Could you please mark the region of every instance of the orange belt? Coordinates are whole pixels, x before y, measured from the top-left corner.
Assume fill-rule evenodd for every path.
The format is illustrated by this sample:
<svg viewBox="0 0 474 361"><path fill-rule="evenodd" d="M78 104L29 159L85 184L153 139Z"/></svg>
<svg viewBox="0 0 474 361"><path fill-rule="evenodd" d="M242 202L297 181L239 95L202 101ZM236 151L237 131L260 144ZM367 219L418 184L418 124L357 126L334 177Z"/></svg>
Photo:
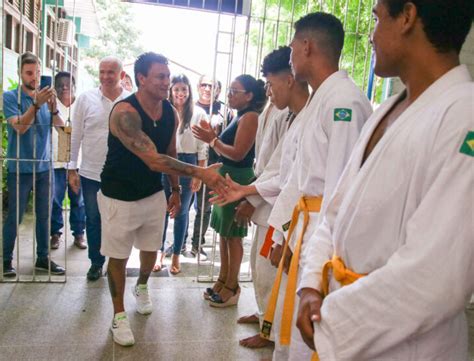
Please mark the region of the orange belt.
<svg viewBox="0 0 474 361"><path fill-rule="evenodd" d="M319 212L322 204L322 197L301 197L294 209L288 235L288 238L285 244L282 257L278 269L263 322L261 332L262 337L269 339L274 318L283 271L285 258L288 251L290 240L298 222L299 215L302 211L304 215L303 227L297 241L290 265L284 303L282 318L280 341L281 345L289 345L291 334L291 325L293 314L294 302L296 291L297 275L300 252L303 238L309 222L309 213L314 212Z"/></svg>
<svg viewBox="0 0 474 361"><path fill-rule="evenodd" d="M322 290L323 298L329 294L329 270L332 270L332 274L335 279L342 285L340 286L345 286L350 284L367 275L365 274L359 274L345 267L343 260L339 256L333 255L332 259L326 262L323 267L322 274ZM312 356L311 361L319 361L319 356L318 358L317 352L313 352Z"/></svg>
<svg viewBox="0 0 474 361"><path fill-rule="evenodd" d="M263 246L262 246L260 251L260 255L266 258L268 258L270 254L271 250L272 247L274 242L273 243L272 237L275 229L273 228L275 227L270 226L266 234Z"/></svg>

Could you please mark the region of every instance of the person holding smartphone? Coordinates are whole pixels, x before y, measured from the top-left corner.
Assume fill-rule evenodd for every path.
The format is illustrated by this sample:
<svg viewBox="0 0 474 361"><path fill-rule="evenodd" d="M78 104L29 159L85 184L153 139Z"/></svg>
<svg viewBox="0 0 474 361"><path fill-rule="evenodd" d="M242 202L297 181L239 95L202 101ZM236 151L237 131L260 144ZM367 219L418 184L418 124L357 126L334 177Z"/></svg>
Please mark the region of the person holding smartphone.
<svg viewBox="0 0 474 361"><path fill-rule="evenodd" d="M37 258L35 264L36 269L46 271L50 269L52 274L60 275L65 273L65 269L49 259L48 244L49 239L48 228L48 216L51 192L49 178L50 164L51 122L56 126L63 126L64 123L56 107L56 93L50 85L38 90L38 84L40 77L40 61L33 53L27 52L19 57L19 69L21 80L21 88L3 93L3 107L7 123L8 138L7 157L7 166L8 212L3 228L3 276L8 277L16 277L16 271L12 263L15 240L17 236L17 207L19 207L19 222L21 223L23 215L25 211L29 196L33 189L33 180L36 190L36 220Z"/></svg>

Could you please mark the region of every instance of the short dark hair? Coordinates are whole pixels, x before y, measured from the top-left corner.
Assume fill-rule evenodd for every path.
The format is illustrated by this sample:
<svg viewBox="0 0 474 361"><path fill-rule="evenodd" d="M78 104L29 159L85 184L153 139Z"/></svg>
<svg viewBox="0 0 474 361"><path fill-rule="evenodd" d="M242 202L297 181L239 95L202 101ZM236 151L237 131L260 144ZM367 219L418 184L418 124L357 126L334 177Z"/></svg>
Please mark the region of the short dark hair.
<svg viewBox="0 0 474 361"><path fill-rule="evenodd" d="M152 64L157 63L161 64L168 65L168 59L163 55L152 52L147 52L138 56L134 64L135 82L138 88L139 87L138 74L143 74L141 75L147 76L150 68Z"/></svg>
<svg viewBox="0 0 474 361"><path fill-rule="evenodd" d="M310 13L296 21L294 25L295 31L295 35L302 32L308 32L314 35L314 38L318 45L320 47L325 51L327 55L331 57L333 61L338 62L344 45L344 30L341 21L336 17L334 15L322 12L316 12L314 13Z"/></svg>
<svg viewBox="0 0 474 361"><path fill-rule="evenodd" d="M262 112L267 100L264 82L260 79L256 80L253 76L246 74L236 76L235 80L241 83L246 92L251 92L253 95L252 99L250 103L250 108L258 113Z"/></svg>
<svg viewBox="0 0 474 361"><path fill-rule="evenodd" d="M391 17L396 17L402 12L404 7L407 3L411 3L416 6L418 15L422 22L425 33L428 39L438 51L443 53L454 50L459 53L472 25L474 14L474 0L469 0L383 0Z"/></svg>
<svg viewBox="0 0 474 361"><path fill-rule="evenodd" d="M265 77L270 73L291 72L290 59L291 48L287 46L282 46L265 56L263 60L261 68L262 75Z"/></svg>
<svg viewBox="0 0 474 361"><path fill-rule="evenodd" d="M55 77L55 83L56 83L60 80L58 79L65 78L72 79L72 82L74 86L75 84L75 79L73 75L71 76L71 72L61 71L57 73Z"/></svg>
<svg viewBox="0 0 474 361"><path fill-rule="evenodd" d="M40 65L41 63L39 59L34 53L27 51L26 50L18 59L18 66L21 72L24 65L29 64L36 64Z"/></svg>

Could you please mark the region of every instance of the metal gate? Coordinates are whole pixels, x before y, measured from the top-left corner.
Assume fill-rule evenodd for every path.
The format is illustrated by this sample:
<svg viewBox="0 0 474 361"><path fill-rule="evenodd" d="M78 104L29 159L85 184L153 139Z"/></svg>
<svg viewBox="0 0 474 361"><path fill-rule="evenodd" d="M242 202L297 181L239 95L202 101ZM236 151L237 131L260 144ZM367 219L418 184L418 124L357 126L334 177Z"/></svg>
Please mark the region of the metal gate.
<svg viewBox="0 0 474 361"><path fill-rule="evenodd" d="M58 128L60 148L57 159L53 159L52 133L54 130L52 124L52 116L48 131L50 132L50 153L47 160L38 159L36 152L36 144L38 140L38 129L44 125L37 124L36 117L31 127L33 134L33 159L22 159L20 155L21 138L19 133L11 130L16 138L16 157L8 158L5 147L6 133L9 126L2 114L1 125L2 142L0 146L0 164L1 196L0 209L2 216L0 223L2 234L0 241L0 282L12 282L65 283L68 275L52 275L49 261L47 271L37 271L35 265L37 242L36 226L37 220L36 208L38 201L46 201L36 192L37 166L42 163L49 162L48 179L48 200L52 197L53 167L53 161L69 161L69 153L67 144L70 140L70 115L65 118L66 123L61 132ZM15 246L13 254L13 260L16 267L16 276L12 278L3 277L4 257L3 245L4 241L4 206L12 196L16 198L16 229ZM24 211L23 222L20 222L20 162L33 163L32 184L32 190L28 197L27 209L31 208L33 212ZM20 56L27 50L25 44L25 17L27 13L26 8L34 14L36 3L25 0L17 0L10 3L17 7L19 13L18 36L18 44L17 49ZM57 54L59 23L57 20L50 30L53 38L54 46L52 50L52 57L51 68L54 87L54 76L58 71ZM15 164L16 171L11 173L15 175L15 184L16 192L8 193L6 185L6 165L9 161ZM67 245L68 241L67 232L64 232L64 252L55 254L55 259L67 269ZM21 115L22 99L21 92L22 80L20 74L21 63L19 58L17 86L18 96L18 108ZM2 84L1 94L3 99L4 39L4 27L2 26L1 61L0 80ZM49 240L51 224L51 202L48 201L48 261L51 259L51 245ZM49 2L55 6L55 17L59 20L59 0L54 2ZM41 15L42 21L45 22L45 3L43 2ZM4 6L3 1L1 5L2 19L2 25L4 20ZM32 224L31 233L22 223ZM74 0L72 19L73 23L75 19L75 0ZM67 229L68 218L65 217L64 229ZM39 37L35 48L40 49ZM43 72L47 64L42 64ZM62 148L60 144L65 144L67 148ZM41 35L44 42L45 34Z"/></svg>
<svg viewBox="0 0 474 361"><path fill-rule="evenodd" d="M382 99L382 87L374 77L371 64L371 49L369 39L373 24L371 12L375 0L220 0L204 0L200 1L182 0L159 0L152 1L130 0L129 2L196 9L198 11L214 11L217 15L213 74L213 78L217 79L217 74L224 74L223 91L227 88L233 78L244 73L260 78L260 65L264 56L280 45L287 45L291 40L294 22L307 13L315 11L329 12L337 16L343 23L346 34L345 43L340 64L373 101L379 103ZM217 255L217 236L213 232L209 245L204 246L210 253L209 261L202 262L198 253L197 281L208 282L215 280L218 262ZM36 273L33 264L32 271L16 277L13 282L66 282L66 276L41 275ZM17 218L16 260L17 274L21 274L23 268L29 270L20 254L24 242L29 241L22 232ZM3 191L3 166L7 159L2 148L0 163L0 172ZM35 254L36 236L34 229L30 238L33 263ZM241 281L250 280L250 266L241 273ZM64 250L63 263L67 268L67 255L65 246ZM24 49L23 42L24 36L20 36L20 49ZM22 10L27 0L18 0ZM36 201L35 190L33 190L33 206ZM7 281L0 271L0 281ZM3 247L0 247L0 258L3 259ZM7 125L2 120L2 133ZM20 23L20 33L25 30ZM0 270L3 271L3 263L0 263ZM248 256L249 250L247 246L245 252ZM54 63L53 76L56 71ZM67 246L67 232L65 232L66 240ZM2 201L5 196L2 192ZM0 69L0 80L2 74Z"/></svg>

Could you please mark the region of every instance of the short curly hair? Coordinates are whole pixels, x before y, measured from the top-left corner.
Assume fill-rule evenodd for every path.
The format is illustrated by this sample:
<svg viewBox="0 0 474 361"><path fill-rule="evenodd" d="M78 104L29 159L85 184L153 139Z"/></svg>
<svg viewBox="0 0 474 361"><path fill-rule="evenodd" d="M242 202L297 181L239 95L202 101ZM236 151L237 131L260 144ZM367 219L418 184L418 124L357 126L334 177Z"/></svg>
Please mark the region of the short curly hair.
<svg viewBox="0 0 474 361"><path fill-rule="evenodd" d="M474 11L474 0L469 0L384 0L383 2L392 18L396 17L402 12L405 5L410 2L416 6L418 15L422 22L425 33L428 39L439 52L444 53L453 50L459 53L470 30L473 21Z"/></svg>
<svg viewBox="0 0 474 361"><path fill-rule="evenodd" d="M282 46L277 49L273 50L272 52L265 56L262 63L261 70L262 75L266 78L269 73L277 73L285 71L287 72L291 72L290 59L291 48L287 46Z"/></svg>

